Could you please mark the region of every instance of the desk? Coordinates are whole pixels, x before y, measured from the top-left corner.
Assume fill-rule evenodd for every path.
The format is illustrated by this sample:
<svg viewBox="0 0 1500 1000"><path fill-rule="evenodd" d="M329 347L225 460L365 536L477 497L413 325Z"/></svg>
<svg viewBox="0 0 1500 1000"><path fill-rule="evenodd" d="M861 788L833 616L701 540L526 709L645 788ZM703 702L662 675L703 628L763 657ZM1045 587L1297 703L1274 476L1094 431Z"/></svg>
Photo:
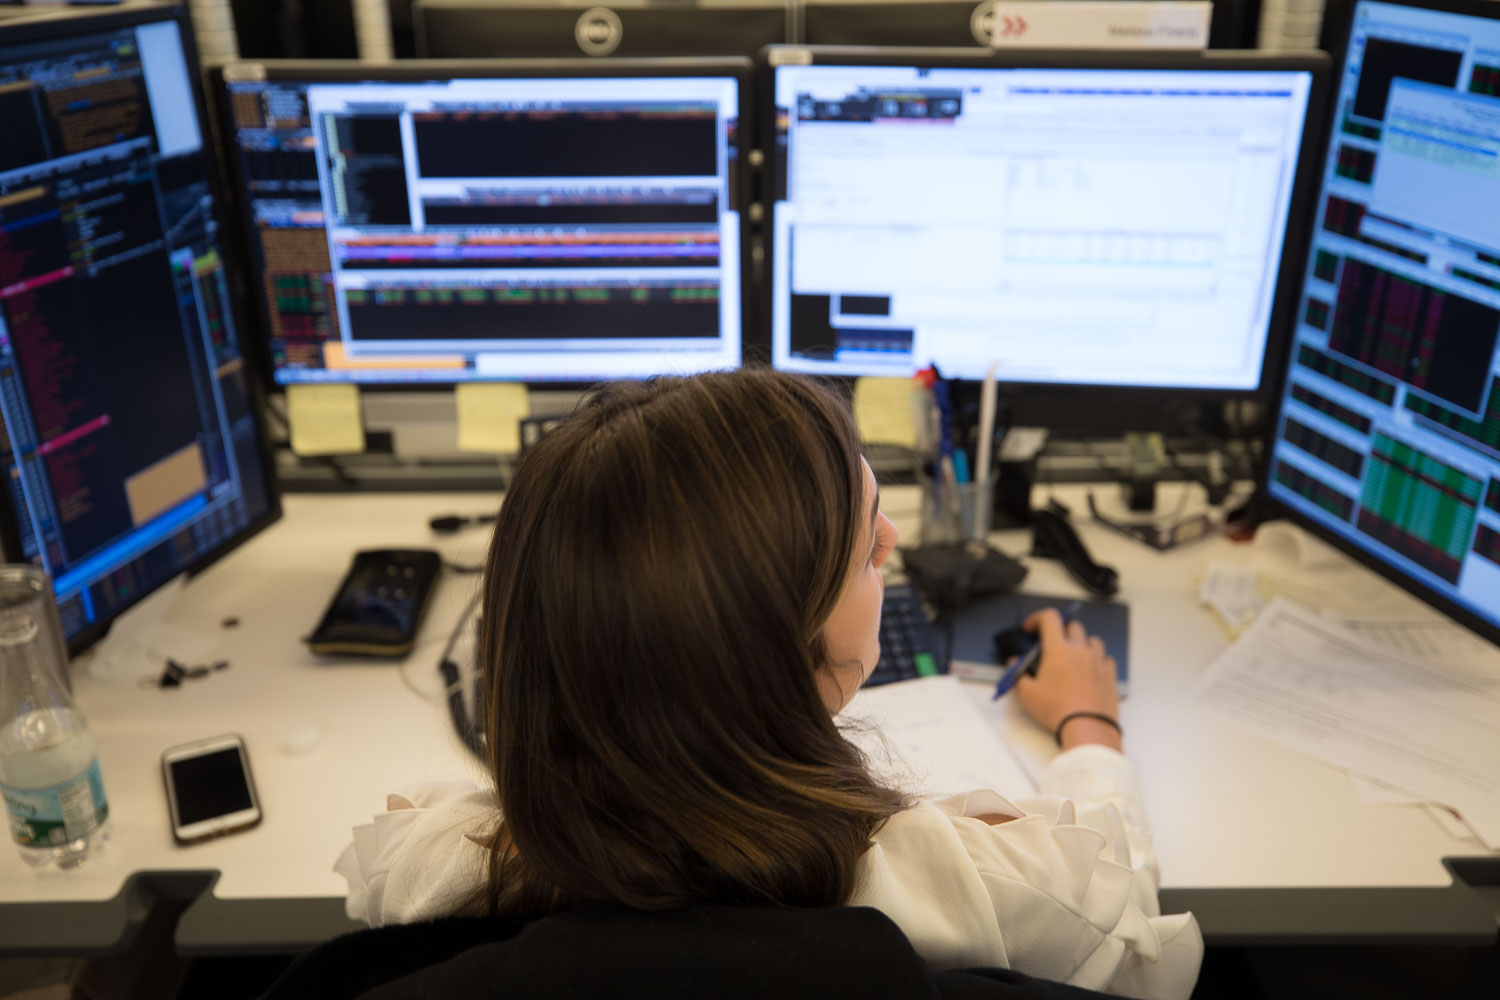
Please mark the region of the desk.
<svg viewBox="0 0 1500 1000"><path fill-rule="evenodd" d="M489 533L480 529L436 540L425 525L433 513L484 511L495 501L483 495L288 495L284 519L194 579L153 598L125 617L100 647L74 665L75 694L95 733L115 826L110 847L76 871L38 876L10 849L0 848L0 953L105 953L127 945L143 909L154 896L194 900L177 927L178 946L185 954L290 952L354 927L343 915L344 881L330 870L353 825L370 820L390 787L431 778L476 776L479 772L454 735L436 669L437 656L479 577L448 574L435 594L418 647L404 664L319 663L299 640L313 626L357 548L432 545L458 564L481 562ZM1194 678L1228 643L1215 620L1195 602L1195 576L1212 559L1244 560L1246 550L1218 537L1163 555L1092 525L1081 534L1099 560L1116 565L1132 612L1131 694L1122 711L1128 750L1142 777L1164 875L1163 908L1195 910L1210 943L1489 943L1494 937L1494 913L1451 875L1444 859L1470 857L1478 868L1500 867L1476 842L1451 838L1420 809L1364 806L1343 772L1220 725L1197 711L1190 692ZM228 731L246 736L266 819L254 830L183 849L171 840L158 759L166 746ZM991 704L986 685L966 685L985 715L1035 773L1055 751L1011 699ZM1421 616L1423 607L1353 563L1318 579L1359 606ZM168 691L139 685L151 646L175 656L229 658L231 669ZM885 487L883 505L910 539L917 502L914 487ZM1057 564L1035 560L1027 590L1082 595ZM322 729L321 744L296 756L281 747L287 732L307 723ZM999 533L995 544L1012 554L1023 551L1026 533ZM241 619L232 631L219 625L226 614Z"/></svg>

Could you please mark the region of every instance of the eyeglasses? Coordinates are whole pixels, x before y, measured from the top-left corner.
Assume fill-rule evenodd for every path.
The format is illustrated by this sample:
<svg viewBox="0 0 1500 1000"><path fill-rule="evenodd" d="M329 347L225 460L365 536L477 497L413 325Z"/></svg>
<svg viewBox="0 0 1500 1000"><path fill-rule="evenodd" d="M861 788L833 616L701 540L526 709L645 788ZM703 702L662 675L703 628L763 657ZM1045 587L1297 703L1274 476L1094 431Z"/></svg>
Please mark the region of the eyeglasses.
<svg viewBox="0 0 1500 1000"><path fill-rule="evenodd" d="M1215 513L1205 513L1189 516L1180 520L1164 523L1159 522L1133 523L1112 520L1101 513L1091 492L1088 496L1088 505L1091 516L1100 524L1120 534L1141 542L1158 551L1165 551L1180 545L1205 538L1223 526L1220 519Z"/></svg>

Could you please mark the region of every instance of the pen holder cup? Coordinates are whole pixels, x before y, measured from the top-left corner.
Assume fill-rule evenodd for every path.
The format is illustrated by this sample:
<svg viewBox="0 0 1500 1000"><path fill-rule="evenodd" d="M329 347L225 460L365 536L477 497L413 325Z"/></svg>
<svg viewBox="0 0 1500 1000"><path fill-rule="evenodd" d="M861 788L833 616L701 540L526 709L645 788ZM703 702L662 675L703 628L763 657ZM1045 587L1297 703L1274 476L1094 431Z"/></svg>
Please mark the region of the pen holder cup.
<svg viewBox="0 0 1500 1000"><path fill-rule="evenodd" d="M922 544L937 544L986 539L990 531L996 478L992 476L985 481L953 484L919 473L918 480L921 492L921 511L918 542Z"/></svg>

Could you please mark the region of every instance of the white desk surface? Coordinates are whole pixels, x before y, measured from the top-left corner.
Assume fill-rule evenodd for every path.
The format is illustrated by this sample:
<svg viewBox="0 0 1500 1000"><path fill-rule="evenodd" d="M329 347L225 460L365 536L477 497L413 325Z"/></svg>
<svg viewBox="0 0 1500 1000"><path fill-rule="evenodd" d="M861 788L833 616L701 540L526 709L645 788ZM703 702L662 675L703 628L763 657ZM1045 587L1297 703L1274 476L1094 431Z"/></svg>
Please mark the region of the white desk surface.
<svg viewBox="0 0 1500 1000"><path fill-rule="evenodd" d="M122 619L104 643L73 665L75 693L96 737L113 819L113 842L74 872L38 875L0 846L0 904L108 900L134 871L218 870L217 900L342 898L346 885L330 868L355 826L381 808L386 790L411 781L479 773L454 735L436 668L439 650L480 577L446 574L432 602L417 649L404 663L321 662L300 642L322 613L356 549L384 547L435 546L452 562L481 563L490 532L483 528L435 537L426 524L432 514L491 512L498 497L470 494L287 495L283 519L193 580L153 598ZM1163 554L1091 524L1081 531L1097 560L1118 567L1131 616L1131 690L1121 710L1127 749L1143 779L1166 890L1338 887L1447 887L1453 882L1441 859L1488 855L1477 841L1454 839L1420 808L1364 805L1344 772L1221 724L1198 710L1192 696L1193 680L1229 643L1214 617L1196 603L1197 576L1210 560L1250 561L1252 549L1217 537ZM265 817L258 829L181 848L170 837L158 757L167 746L232 730L246 736ZM1341 568L1301 574L1302 583L1327 593L1331 605L1419 618L1433 613L1363 568L1345 560ZM968 684L973 699L1034 774L1054 752L1049 736L1025 719L1012 698L991 704L986 685ZM139 686L140 675L160 670L145 658L150 647L181 659L228 658L232 668L172 689ZM1030 559L1027 592L1085 596L1057 563ZM915 488L886 487L882 504L902 529L914 527ZM294 756L281 746L289 730L309 723L322 729L322 741L311 752ZM1028 532L997 533L996 547L1023 556ZM1058 489L1059 497L1083 510L1081 489ZM241 619L234 630L220 626L227 614Z"/></svg>

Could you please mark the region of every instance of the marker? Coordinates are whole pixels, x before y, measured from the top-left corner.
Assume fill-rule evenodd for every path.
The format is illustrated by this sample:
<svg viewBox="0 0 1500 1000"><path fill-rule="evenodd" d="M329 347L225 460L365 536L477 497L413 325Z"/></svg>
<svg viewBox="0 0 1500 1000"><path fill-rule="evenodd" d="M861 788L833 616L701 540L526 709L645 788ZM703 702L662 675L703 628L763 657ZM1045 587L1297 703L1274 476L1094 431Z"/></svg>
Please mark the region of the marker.
<svg viewBox="0 0 1500 1000"><path fill-rule="evenodd" d="M997 395L996 378L999 362L990 364L981 387L979 425L974 476L976 482L988 483L991 472L992 444L996 414L996 399Z"/></svg>

